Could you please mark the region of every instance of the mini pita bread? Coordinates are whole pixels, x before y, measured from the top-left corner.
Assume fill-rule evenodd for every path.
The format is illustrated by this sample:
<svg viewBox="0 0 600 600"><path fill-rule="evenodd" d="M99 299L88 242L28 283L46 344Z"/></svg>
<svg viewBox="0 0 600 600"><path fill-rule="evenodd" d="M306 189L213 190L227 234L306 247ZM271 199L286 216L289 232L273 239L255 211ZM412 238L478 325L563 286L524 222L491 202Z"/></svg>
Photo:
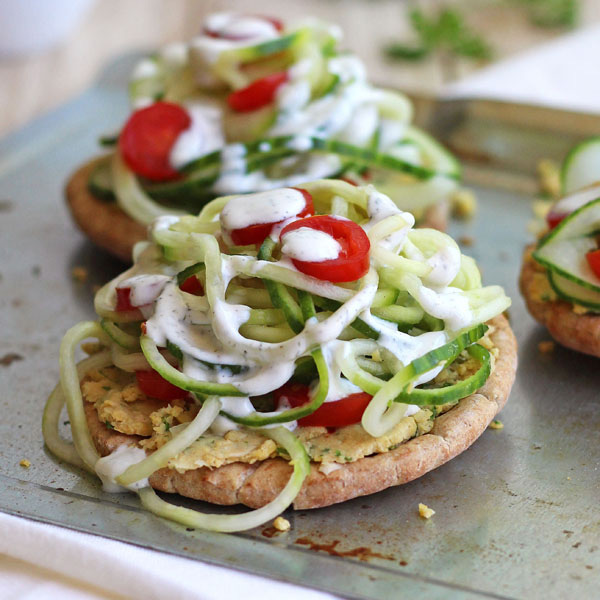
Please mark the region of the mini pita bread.
<svg viewBox="0 0 600 600"><path fill-rule="evenodd" d="M539 322L546 327L553 338L562 345L580 352L600 357L600 315L592 313L580 314L574 312L572 304L561 299L546 301L540 301L534 291L534 282L536 277L540 272L545 274L546 270L534 260L531 254L534 248L533 244L527 248L524 254L519 283L521 292L524 297L530 314Z"/></svg>
<svg viewBox="0 0 600 600"><path fill-rule="evenodd" d="M131 262L133 246L138 242L147 239L145 226L136 222L119 207L116 203L98 198L92 194L88 188L88 180L91 173L101 158L92 161L79 168L70 178L65 188L66 201L75 222L91 241L126 262ZM446 231L449 211L448 202L429 207L426 211L423 222L421 226L434 228L442 231Z"/></svg>
<svg viewBox="0 0 600 600"><path fill-rule="evenodd" d="M484 386L475 393L463 399L453 408L435 419L433 428L430 432L405 442L392 451L363 458L351 463L344 464L327 475L318 470L318 465L311 464L311 470L293 504L296 509L318 508L376 492L411 481L448 461L467 449L484 431L506 402L514 380L517 366L517 343L507 320L502 314L490 322L495 328L490 337L498 351L494 369ZM172 469L162 468L150 476L150 483L155 489L213 503L226 505L243 504L252 508L261 507L275 498L287 482L292 472L292 467L283 458L273 458L255 464L234 463L214 469L204 467L180 473ZM104 456L115 450L118 446L138 441L140 437L122 434L109 429L99 421L96 410L90 402L84 402L90 432L99 453Z"/></svg>

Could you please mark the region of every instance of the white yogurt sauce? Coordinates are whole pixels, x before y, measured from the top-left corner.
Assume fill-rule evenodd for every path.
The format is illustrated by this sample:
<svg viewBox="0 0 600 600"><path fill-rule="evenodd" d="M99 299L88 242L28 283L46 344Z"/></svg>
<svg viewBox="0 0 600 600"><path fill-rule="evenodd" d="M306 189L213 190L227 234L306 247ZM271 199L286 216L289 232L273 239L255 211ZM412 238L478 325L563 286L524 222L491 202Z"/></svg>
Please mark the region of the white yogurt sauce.
<svg viewBox="0 0 600 600"><path fill-rule="evenodd" d="M155 60L148 58L142 60L136 65L134 69L131 77L132 81L137 81L143 79L154 77L158 72L158 66Z"/></svg>
<svg viewBox="0 0 600 600"><path fill-rule="evenodd" d="M427 285L437 288L446 287L455 279L460 269L461 263L461 253L459 248L453 245L449 245L442 248L426 261L432 268L431 272L423 278L423 282Z"/></svg>
<svg viewBox="0 0 600 600"><path fill-rule="evenodd" d="M165 286L171 279L169 276L157 274L139 274L124 280L119 284L118 288L130 288L130 293L129 297L131 305L137 307L149 304L156 300Z"/></svg>
<svg viewBox="0 0 600 600"><path fill-rule="evenodd" d="M250 225L283 221L300 213L307 206L304 196L300 191L289 188L285 188L281 190L272 190L233 197L222 209L220 217L221 226L228 231L246 228Z"/></svg>
<svg viewBox="0 0 600 600"><path fill-rule="evenodd" d="M177 170L193 160L223 147L225 143L225 139L222 127L222 114L220 109L215 106L199 104L185 106L191 119L191 124L187 129L179 134L170 152L169 161L171 167Z"/></svg>
<svg viewBox="0 0 600 600"><path fill-rule="evenodd" d="M300 227L284 234L282 238L282 253L296 260L312 262L321 262L338 258L339 254L342 249L338 241L333 237L325 232L308 227Z"/></svg>
<svg viewBox="0 0 600 600"><path fill-rule="evenodd" d="M190 54L192 58L209 65L216 63L220 55L224 51L252 45L278 37L280 33L272 23L259 17L255 17L233 13L215 13L207 16L205 29L225 37L212 37L208 35L202 35L193 39L190 45Z"/></svg>
<svg viewBox="0 0 600 600"><path fill-rule="evenodd" d="M116 483L115 479L126 471L131 466L138 463L146 458L146 452L140 448L121 444L115 451L108 455L99 459L94 466L95 471L102 482L104 491L111 493L119 493L131 490L137 490L149 486L147 477L126 487L120 485Z"/></svg>

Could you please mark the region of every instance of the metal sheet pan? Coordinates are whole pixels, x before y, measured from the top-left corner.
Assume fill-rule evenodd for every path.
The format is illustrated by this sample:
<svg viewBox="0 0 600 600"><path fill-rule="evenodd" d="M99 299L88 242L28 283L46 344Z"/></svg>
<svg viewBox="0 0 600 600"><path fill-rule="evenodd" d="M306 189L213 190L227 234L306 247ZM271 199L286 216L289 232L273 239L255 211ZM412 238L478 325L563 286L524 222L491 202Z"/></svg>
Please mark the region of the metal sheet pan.
<svg viewBox="0 0 600 600"><path fill-rule="evenodd" d="M58 378L57 349L63 332L76 321L92 317L93 288L121 271L122 265L91 246L72 225L62 199L62 184L73 169L97 152L96 137L115 128L127 112L123 81L131 62L124 59L111 67L93 90L0 143L0 327L3 357L12 352L14 361L0 367L0 510L18 515L357 598L423 597L430 598L501 598L594 597L600 585L600 407L598 361L557 347L552 354L542 355L536 345L549 337L526 313L515 284L521 252L526 241L535 161L542 156L559 156L581 135L600 131L600 119L526 107L479 101L439 104L423 99L416 102L420 119L460 153L466 163L467 182L474 184L481 206L474 221L451 228L455 236L471 236L474 244L465 250L481 263L486 281L504 285L514 302L509 314L520 344L520 369L512 395L501 416L505 429L487 431L468 451L441 468L412 483L340 505L313 511L288 512L292 531L272 536L268 526L238 536L187 530L141 511L135 497L105 495L93 478L58 463L43 448L40 425L43 402ZM436 515L427 522L416 516L419 501L436 509ZM72 267L84 266L90 275L84 283L72 279ZM32 462L28 470L18 464L25 457Z"/></svg>

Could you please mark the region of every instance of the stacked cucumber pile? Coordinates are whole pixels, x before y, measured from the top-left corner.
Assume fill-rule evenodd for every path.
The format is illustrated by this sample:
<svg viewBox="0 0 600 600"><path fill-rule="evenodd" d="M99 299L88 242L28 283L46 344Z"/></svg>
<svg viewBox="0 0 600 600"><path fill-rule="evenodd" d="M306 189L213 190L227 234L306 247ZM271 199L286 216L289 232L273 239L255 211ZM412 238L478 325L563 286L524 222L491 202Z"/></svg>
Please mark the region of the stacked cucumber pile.
<svg viewBox="0 0 600 600"><path fill-rule="evenodd" d="M598 241L600 230L600 138L596 137L587 140L573 148L565 159L561 171L562 192L566 195L552 207L547 219L550 230L540 241L533 255L534 259L546 268L550 284L560 298L585 307L593 311L600 311L600 253Z"/></svg>

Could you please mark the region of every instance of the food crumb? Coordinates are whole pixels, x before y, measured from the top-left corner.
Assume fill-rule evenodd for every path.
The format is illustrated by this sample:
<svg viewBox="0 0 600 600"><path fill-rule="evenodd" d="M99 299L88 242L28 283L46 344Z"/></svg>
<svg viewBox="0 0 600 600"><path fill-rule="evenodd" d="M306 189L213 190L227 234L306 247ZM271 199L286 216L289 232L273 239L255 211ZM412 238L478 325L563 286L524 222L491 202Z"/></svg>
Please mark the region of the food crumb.
<svg viewBox="0 0 600 600"><path fill-rule="evenodd" d="M541 159L538 163L537 168L540 190L543 193L555 198L560 197L561 193L560 170L560 166L557 162L550 159Z"/></svg>
<svg viewBox="0 0 600 600"><path fill-rule="evenodd" d="M573 304L573 308L572 309L575 314L581 315L585 314L589 312L589 309L581 305L577 304Z"/></svg>
<svg viewBox="0 0 600 600"><path fill-rule="evenodd" d="M426 519L430 519L435 513L435 511L426 505L420 502L418 506L419 516L422 518Z"/></svg>
<svg viewBox="0 0 600 600"><path fill-rule="evenodd" d="M459 239L459 243L464 246L472 246L474 243L474 238L470 236L466 235L465 236L461 236Z"/></svg>
<svg viewBox="0 0 600 600"><path fill-rule="evenodd" d="M280 516L275 519L273 523L273 527L277 530L282 532L287 531L289 530L291 526L289 521L282 517Z"/></svg>
<svg viewBox="0 0 600 600"><path fill-rule="evenodd" d="M86 268L79 266L75 266L71 271L71 275L74 280L80 283L84 283L87 279L88 275L88 272Z"/></svg>
<svg viewBox="0 0 600 600"><path fill-rule="evenodd" d="M453 215L458 218L467 219L473 217L476 211L477 203L476 197L472 191L465 189L460 189L452 195L451 202Z"/></svg>
<svg viewBox="0 0 600 600"><path fill-rule="evenodd" d="M27 459L22 459L19 463L20 466L25 468L29 468L31 466L31 462Z"/></svg>
<svg viewBox="0 0 600 600"><path fill-rule="evenodd" d="M499 420L495 419L494 420L493 419L489 425L489 428L497 430L500 430L504 428L504 424Z"/></svg>
<svg viewBox="0 0 600 600"><path fill-rule="evenodd" d="M550 341L543 341L538 344L538 349L540 353L545 354L547 354L552 353L555 347L555 343L553 341L549 340Z"/></svg>

